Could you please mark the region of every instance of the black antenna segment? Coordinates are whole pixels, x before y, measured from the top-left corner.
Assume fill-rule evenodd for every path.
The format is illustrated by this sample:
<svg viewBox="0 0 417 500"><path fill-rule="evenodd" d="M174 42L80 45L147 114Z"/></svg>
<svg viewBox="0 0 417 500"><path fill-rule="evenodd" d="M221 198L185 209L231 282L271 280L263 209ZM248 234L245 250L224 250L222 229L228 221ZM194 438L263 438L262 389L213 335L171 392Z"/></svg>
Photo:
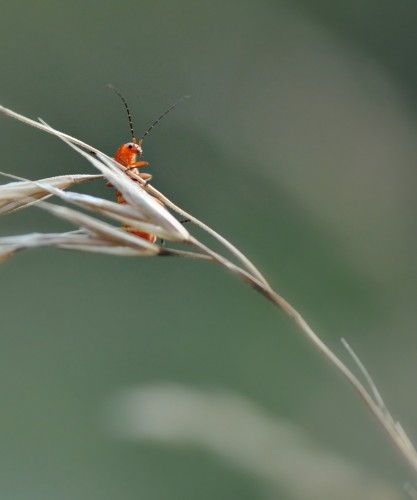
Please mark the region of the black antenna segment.
<svg viewBox="0 0 417 500"><path fill-rule="evenodd" d="M116 89L113 85L109 84L108 83L108 87L114 91L121 99L126 109L127 115L128 115L129 125L133 143L136 143L135 135L134 133L132 117L127 103L121 92Z"/></svg>
<svg viewBox="0 0 417 500"><path fill-rule="evenodd" d="M152 124L143 135L139 138L139 142L143 141L144 137L146 137L150 132L162 119L164 117L172 110L184 100L190 96L186 95L185 95L177 101L161 114L156 121L152 123Z"/></svg>

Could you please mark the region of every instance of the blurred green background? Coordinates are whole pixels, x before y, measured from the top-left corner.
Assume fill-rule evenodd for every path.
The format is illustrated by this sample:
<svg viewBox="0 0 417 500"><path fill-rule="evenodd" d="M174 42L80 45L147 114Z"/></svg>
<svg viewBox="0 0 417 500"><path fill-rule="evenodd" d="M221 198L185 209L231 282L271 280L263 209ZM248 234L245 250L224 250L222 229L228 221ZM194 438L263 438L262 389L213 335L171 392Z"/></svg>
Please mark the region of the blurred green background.
<svg viewBox="0 0 417 500"><path fill-rule="evenodd" d="M184 94L192 95L147 137L144 147L154 185L177 203L224 234L258 265L275 287L301 311L328 344L350 363L339 338L346 337L374 376L390 408L417 443L417 408L414 385L417 377L416 224L417 33L415 1L353 0L342 2L294 0L222 1L51 1L1 1L1 104L32 118L40 116L54 126L111 154L130 137L123 105L107 87L109 81L121 90L131 106L136 132L139 136L163 110ZM171 259L123 259L48 250L21 253L1 267L0 389L1 393L0 498L14 500L251 499L324 499L311 484L330 481L325 470L309 484L305 470L299 470L299 482L307 485L305 495L286 482L266 485L259 477L199 445L185 446L116 437L104 422L106 405L122 390L158 383L174 383L196 390L227 390L253 402L276 422L290 422L326 454L339 457L363 474L364 483L381 484L388 499L401 498L402 483L413 475L352 390L280 312L232 276L211 264ZM67 173L91 173L93 169L57 139L2 116L0 138L3 170L33 179ZM68 225L34 208L1 219L0 235L71 229ZM112 199L115 194L99 181L82 189ZM299 469L289 450L282 450L292 471ZM341 485L335 479L333 499L342 498ZM373 493L355 498L383 498Z"/></svg>

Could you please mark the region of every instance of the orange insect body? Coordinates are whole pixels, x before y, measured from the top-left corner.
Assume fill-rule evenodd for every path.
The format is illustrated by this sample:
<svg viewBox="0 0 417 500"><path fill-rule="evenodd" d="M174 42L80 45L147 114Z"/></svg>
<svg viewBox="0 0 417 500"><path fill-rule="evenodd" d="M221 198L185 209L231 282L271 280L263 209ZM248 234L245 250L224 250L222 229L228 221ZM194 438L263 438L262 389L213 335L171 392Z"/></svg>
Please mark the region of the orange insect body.
<svg viewBox="0 0 417 500"><path fill-rule="evenodd" d="M149 165L149 163L145 161L136 161L137 157L143 156L143 151L141 146L142 142L141 140L139 144L134 140L123 145L118 149L114 158L119 163L129 170L140 176L143 180L150 180L152 176L146 173L140 173L138 169ZM139 231L129 226L125 225L125 229L130 233L142 238L152 243L156 242L157 238L155 235ZM117 202L121 204L127 204L127 203L122 194L118 191L116 192L117 198ZM134 182L138 182L133 179L130 179Z"/></svg>

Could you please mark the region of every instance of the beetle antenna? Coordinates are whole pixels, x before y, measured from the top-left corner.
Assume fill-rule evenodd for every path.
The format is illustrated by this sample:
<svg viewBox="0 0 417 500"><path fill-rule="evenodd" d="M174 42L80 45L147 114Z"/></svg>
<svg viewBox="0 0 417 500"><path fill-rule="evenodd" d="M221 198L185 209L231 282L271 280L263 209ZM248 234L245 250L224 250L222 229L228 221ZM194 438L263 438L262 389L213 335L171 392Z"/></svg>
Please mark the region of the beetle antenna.
<svg viewBox="0 0 417 500"><path fill-rule="evenodd" d="M162 119L164 117L172 110L184 100L190 97L191 96L185 95L177 101L166 110L159 116L157 120L155 120L145 133L140 137L139 142L141 142L145 136L147 136L150 132Z"/></svg>
<svg viewBox="0 0 417 500"><path fill-rule="evenodd" d="M114 91L121 99L126 109L127 115L128 115L129 125L133 143L136 143L135 135L134 133L132 117L127 103L121 92L116 89L113 85L109 84L108 83L108 87Z"/></svg>

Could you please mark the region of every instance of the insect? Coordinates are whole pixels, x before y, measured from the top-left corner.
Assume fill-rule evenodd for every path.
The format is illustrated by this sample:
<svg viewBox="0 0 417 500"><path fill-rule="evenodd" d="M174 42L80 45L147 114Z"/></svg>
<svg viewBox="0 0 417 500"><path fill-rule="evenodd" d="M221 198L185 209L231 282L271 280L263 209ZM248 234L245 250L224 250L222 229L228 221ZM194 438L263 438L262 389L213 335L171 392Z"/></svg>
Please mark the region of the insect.
<svg viewBox="0 0 417 500"><path fill-rule="evenodd" d="M161 120L168 113L188 96L183 97L171 106L160 115L140 138L136 140L133 127L133 120L127 102L121 93L110 84L109 86L121 99L125 107L128 117L131 136L131 141L120 146L115 155L114 159L128 170L132 171L145 181L148 181L152 178L152 174L138 172L140 168L147 167L149 163L142 160L137 162L137 158L143 157L143 152L142 148L143 140L150 132ZM157 239L156 235L140 231L127 225L124 226L126 231L150 242L155 243ZM116 193L118 203L123 204L127 204L127 202L118 190ZM162 204L156 197L155 200ZM132 179L130 179L134 182L139 182ZM111 187L111 183L106 184Z"/></svg>

